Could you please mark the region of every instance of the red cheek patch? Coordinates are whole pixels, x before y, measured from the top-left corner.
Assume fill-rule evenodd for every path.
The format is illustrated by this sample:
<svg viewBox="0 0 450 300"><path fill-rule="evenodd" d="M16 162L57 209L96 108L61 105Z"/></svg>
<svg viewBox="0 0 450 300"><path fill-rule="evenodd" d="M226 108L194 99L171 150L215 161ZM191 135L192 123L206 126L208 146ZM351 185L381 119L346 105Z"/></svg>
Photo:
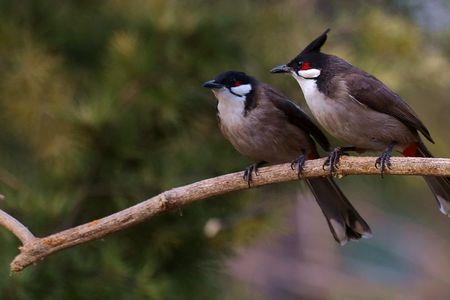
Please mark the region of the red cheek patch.
<svg viewBox="0 0 450 300"><path fill-rule="evenodd" d="M242 83L241 81L237 81L234 83L234 87L240 86Z"/></svg>
<svg viewBox="0 0 450 300"><path fill-rule="evenodd" d="M303 62L305 63L302 63L300 70L308 70L312 68L312 67L311 63L307 62Z"/></svg>

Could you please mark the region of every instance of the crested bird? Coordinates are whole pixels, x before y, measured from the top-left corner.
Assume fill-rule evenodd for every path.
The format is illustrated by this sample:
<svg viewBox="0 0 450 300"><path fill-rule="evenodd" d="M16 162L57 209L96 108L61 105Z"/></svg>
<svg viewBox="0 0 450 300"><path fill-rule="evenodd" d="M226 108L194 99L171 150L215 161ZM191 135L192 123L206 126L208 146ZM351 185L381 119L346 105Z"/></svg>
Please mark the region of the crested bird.
<svg viewBox="0 0 450 300"><path fill-rule="evenodd" d="M300 177L305 161L319 157L316 146L316 142L326 151L329 147L329 142L323 133L299 107L279 92L269 85L259 81L243 72L233 71L228 71L218 75L212 80L205 82L203 86L211 90L218 101L217 105L219 126L222 133L234 147L241 154L256 162L246 169L243 176L250 186L253 174L258 175L258 167L267 163L275 164L291 162L291 168L296 167ZM348 240L371 236L371 231L368 225L351 204L330 176L326 177L310 178L305 179L325 217L334 238L341 245L345 244Z"/></svg>
<svg viewBox="0 0 450 300"><path fill-rule="evenodd" d="M273 68L270 73L288 73L297 81L304 95L306 102L315 118L322 127L333 136L347 144L343 147L337 147L330 153L325 165L330 167L331 174L338 168L340 156L348 151L379 151L383 153L375 161L375 166L380 168L382 175L391 165L390 159L394 150L399 152L408 157L434 157L422 141L420 134L434 144L434 142L428 130L411 107L396 93L374 76L356 67L339 57L321 52L321 48L326 42L329 28L309 44L295 57L288 63ZM438 202L440 211L450 217L450 177L423 176Z"/></svg>

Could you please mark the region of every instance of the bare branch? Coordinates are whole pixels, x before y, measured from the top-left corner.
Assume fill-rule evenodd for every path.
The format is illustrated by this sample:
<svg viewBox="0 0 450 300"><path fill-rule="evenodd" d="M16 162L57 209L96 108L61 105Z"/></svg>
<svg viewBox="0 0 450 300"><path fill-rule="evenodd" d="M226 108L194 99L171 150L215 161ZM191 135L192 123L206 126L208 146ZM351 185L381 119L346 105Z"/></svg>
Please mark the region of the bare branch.
<svg viewBox="0 0 450 300"><path fill-rule="evenodd" d="M163 213L188 204L192 202L210 197L248 188L247 183L242 180L242 171L196 182L188 185L169 190L124 210L103 218L41 238L36 238L21 224L15 219L4 213L0 216L7 215L6 220L12 221L13 226L2 220L0 224L6 227L19 237L24 244L20 249L21 253L11 262L11 270L17 272L22 270L26 267L43 259L53 253L80 244L101 238L114 232L119 231L144 221L158 214ZM434 158L404 158L396 157L392 160L392 169L386 170L386 174L399 175L421 175L450 176L450 159ZM380 170L374 167L375 157L342 157L337 176L379 174ZM281 164L260 169L259 175L255 177L252 183L252 187L298 179L296 172L291 170L290 164ZM328 171L322 168L325 159L319 159L306 162L303 177L315 177L328 175Z"/></svg>
<svg viewBox="0 0 450 300"><path fill-rule="evenodd" d="M30 242L35 239L34 235L21 223L16 219L2 210L0 208L0 225L1 225L10 231L19 238L20 241L24 244L26 244Z"/></svg>

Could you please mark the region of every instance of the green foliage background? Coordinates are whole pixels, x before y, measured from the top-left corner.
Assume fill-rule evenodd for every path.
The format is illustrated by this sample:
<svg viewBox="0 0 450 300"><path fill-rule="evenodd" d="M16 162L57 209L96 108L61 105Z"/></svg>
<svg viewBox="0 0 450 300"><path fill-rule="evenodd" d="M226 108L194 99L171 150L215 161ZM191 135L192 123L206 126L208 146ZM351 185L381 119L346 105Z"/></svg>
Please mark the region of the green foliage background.
<svg viewBox="0 0 450 300"><path fill-rule="evenodd" d="M289 59L310 39L329 26L333 30L325 50L341 56L376 75L396 90L415 108L438 142L432 149L439 157L450 153L450 144L448 139L450 103L450 48L448 27L438 31L425 30L414 21L414 8L403 1L375 1L370 5L363 1L165 1L161 0L103 1L3 1L0 5L0 188L6 197L1 206L24 222L39 236L107 215L169 188L242 168L247 164L220 135L216 125L215 100L200 84L227 69L243 70L280 88L301 104L303 99L292 79L268 75L270 68ZM286 190L272 187L268 196L259 191L237 193L190 206L182 211L160 216L146 223L108 238L60 253L18 275L9 276L8 265L17 252L18 241L3 229L0 234L0 299L220 299L227 288L222 262L236 245L244 245L278 223L277 214L268 214L233 227L212 240L204 236L203 228L208 219L233 217L263 199L289 198L292 184ZM366 197L398 208L398 213L413 216L425 207L430 207L428 190L415 181L402 182L412 190L402 198L394 188L402 179L389 179L379 196ZM370 188L365 180L343 183L356 196ZM414 202L419 205L404 209L408 195L424 195Z"/></svg>

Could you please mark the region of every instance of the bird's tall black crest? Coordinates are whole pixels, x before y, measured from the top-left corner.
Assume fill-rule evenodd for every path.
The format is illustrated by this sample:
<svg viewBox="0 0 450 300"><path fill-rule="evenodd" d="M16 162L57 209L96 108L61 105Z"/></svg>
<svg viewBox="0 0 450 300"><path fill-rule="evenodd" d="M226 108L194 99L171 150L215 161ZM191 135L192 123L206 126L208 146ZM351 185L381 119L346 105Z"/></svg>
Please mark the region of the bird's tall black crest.
<svg viewBox="0 0 450 300"><path fill-rule="evenodd" d="M313 52L320 52L321 47L323 46L327 39L327 35L330 30L328 27L319 37L318 37L314 40L307 46L305 48L300 54L301 55Z"/></svg>

